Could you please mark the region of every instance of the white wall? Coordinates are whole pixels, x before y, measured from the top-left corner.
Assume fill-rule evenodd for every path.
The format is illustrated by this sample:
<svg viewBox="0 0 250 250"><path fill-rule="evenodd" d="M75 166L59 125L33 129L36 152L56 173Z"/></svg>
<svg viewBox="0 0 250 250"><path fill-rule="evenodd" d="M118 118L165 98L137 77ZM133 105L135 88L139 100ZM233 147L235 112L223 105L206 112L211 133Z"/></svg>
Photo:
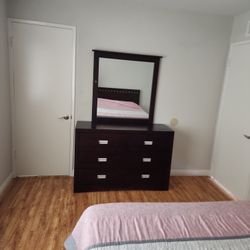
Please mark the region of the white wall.
<svg viewBox="0 0 250 250"><path fill-rule="evenodd" d="M4 182L11 172L11 136L10 138L11 133L10 110L10 105L9 82L8 59L7 34L7 24L6 5L5 0L0 0L0 192L1 190L1 186Z"/></svg>
<svg viewBox="0 0 250 250"><path fill-rule="evenodd" d="M9 0L9 17L51 22L77 26L76 90L76 119L81 120L91 120L92 91L93 57L92 49L100 49L145 54L164 55L160 68L159 85L156 104L155 122L169 124L172 117L177 117L179 122L176 130L173 164L174 169L185 169L208 170L210 166L210 161L214 134L214 130L223 78L226 58L230 36L232 19L228 17L223 17L173 10L168 10L161 7L145 4L141 1L123 0L109 0L103 1L89 0Z"/></svg>
<svg viewBox="0 0 250 250"><path fill-rule="evenodd" d="M245 35L247 28L247 24L249 20L250 22L250 11L243 13L240 15L234 17L233 28L231 38L231 42L238 42L243 41L250 40L250 37L246 37Z"/></svg>

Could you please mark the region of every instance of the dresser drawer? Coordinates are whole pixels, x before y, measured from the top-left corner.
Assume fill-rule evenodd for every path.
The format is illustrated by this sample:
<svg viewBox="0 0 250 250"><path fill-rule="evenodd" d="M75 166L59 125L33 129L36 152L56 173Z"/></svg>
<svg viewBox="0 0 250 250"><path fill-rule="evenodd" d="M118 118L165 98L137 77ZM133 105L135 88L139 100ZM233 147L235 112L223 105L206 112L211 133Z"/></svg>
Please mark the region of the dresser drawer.
<svg viewBox="0 0 250 250"><path fill-rule="evenodd" d="M165 168L169 165L171 160L170 156L168 152L164 153L160 152L129 152L131 153L123 152L115 152L117 153L111 152L93 152L83 151L78 154L77 158L77 162L78 168L89 168L95 166L99 168L103 167L107 167L115 170L121 168L126 169L135 168L139 169L146 168Z"/></svg>
<svg viewBox="0 0 250 250"><path fill-rule="evenodd" d="M164 133L166 134L146 135L140 135L133 137L128 138L128 150L133 151L142 151L146 152L159 151L167 151L172 148L173 138L172 134L168 134Z"/></svg>
<svg viewBox="0 0 250 250"><path fill-rule="evenodd" d="M118 153L101 151L96 152L92 151L82 151L78 154L77 158L78 164L79 164L84 166L84 164L95 164L101 166L111 166L117 163L121 162L120 158Z"/></svg>
<svg viewBox="0 0 250 250"><path fill-rule="evenodd" d="M86 171L90 170L97 171L109 171L113 168L110 165L106 164L95 164L89 163L85 163L83 164L78 164L77 168L75 168L75 172L80 171Z"/></svg>
<svg viewBox="0 0 250 250"><path fill-rule="evenodd" d="M111 185L121 186L121 183L125 185L134 181L134 179L133 179L128 171L122 171L116 170L118 171L110 170L105 169L107 168L101 169L96 168L94 169L79 169L77 173L77 177L78 181L81 185L88 185L92 184L99 185L106 185L113 184Z"/></svg>
<svg viewBox="0 0 250 250"><path fill-rule="evenodd" d="M102 152L107 151L105 152L112 151L120 151L124 149L127 145L126 141L126 137L122 135L112 134L105 134L99 133L95 134L89 133L80 133L78 137L77 143L80 149L82 150L89 151Z"/></svg>
<svg viewBox="0 0 250 250"><path fill-rule="evenodd" d="M104 171L88 170L89 171L83 170L85 171L79 171L74 180L74 192L92 191L103 190L108 190L112 187L112 190L120 190L124 189L137 190L168 190L169 182L169 178L167 173L151 171L125 172Z"/></svg>
<svg viewBox="0 0 250 250"><path fill-rule="evenodd" d="M93 169L95 170L87 169L88 170L84 169L85 170L80 169L79 171L78 169L78 179L79 184L83 185L87 185L94 184L96 185L108 183L113 183L115 178L111 172L104 169L104 170L99 169L101 170Z"/></svg>
<svg viewBox="0 0 250 250"><path fill-rule="evenodd" d="M140 152L131 152L127 155L129 155L126 160L124 160L128 165L128 169L131 165L132 166L135 168L149 167L162 168L168 166L170 159L168 151L165 152L167 153L159 152L142 152L138 151Z"/></svg>
<svg viewBox="0 0 250 250"><path fill-rule="evenodd" d="M144 187L142 188L148 187L148 189L161 189L160 187L162 187L162 189L167 189L168 188L169 180L169 175L167 171L159 171L143 170L141 171L137 171L136 173L132 174L131 179L132 177L134 181L138 186L139 187Z"/></svg>

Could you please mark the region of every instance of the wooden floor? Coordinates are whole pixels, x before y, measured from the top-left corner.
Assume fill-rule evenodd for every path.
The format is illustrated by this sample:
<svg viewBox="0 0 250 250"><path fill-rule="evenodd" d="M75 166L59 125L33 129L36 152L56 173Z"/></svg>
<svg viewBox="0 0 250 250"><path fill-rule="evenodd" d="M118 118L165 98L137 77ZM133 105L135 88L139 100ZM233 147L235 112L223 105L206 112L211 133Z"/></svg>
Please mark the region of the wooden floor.
<svg viewBox="0 0 250 250"><path fill-rule="evenodd" d="M214 201L231 200L215 186L213 184L208 177L171 177L170 186L170 191L124 191L108 192L72 193L72 185L73 179L70 177L33 177L31 178L19 178L15 179L8 189L0 202L0 249L18 249L31 250L63 249L63 243L72 230L83 211L90 205L99 203L116 202L187 202Z"/></svg>

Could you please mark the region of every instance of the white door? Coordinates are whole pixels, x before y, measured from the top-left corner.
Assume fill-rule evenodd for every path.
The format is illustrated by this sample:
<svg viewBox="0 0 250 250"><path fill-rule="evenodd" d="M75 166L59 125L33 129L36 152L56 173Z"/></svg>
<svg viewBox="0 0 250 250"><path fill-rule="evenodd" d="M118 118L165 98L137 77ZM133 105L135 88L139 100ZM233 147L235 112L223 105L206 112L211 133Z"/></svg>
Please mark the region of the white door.
<svg viewBox="0 0 250 250"><path fill-rule="evenodd" d="M11 61L13 89L13 119L14 161L15 171L17 176L42 175L66 175L70 174L71 162L72 131L73 119L72 121L73 100L74 72L73 68L74 64L74 38L75 32L74 28L41 24L38 23L15 21L10 21L10 35L12 39L10 53L11 51Z"/></svg>
<svg viewBox="0 0 250 250"><path fill-rule="evenodd" d="M213 166L213 174L217 180L221 183L237 197L241 199L247 199L249 195L250 183L250 137L246 138L250 135L250 43L232 45L230 53L223 94L217 127L217 131L212 162Z"/></svg>

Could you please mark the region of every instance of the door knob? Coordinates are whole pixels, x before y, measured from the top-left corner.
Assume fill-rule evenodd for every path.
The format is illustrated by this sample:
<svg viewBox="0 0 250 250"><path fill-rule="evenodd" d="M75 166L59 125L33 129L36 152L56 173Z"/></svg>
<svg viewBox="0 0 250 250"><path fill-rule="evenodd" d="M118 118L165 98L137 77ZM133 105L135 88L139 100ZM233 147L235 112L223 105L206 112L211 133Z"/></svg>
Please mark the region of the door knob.
<svg viewBox="0 0 250 250"><path fill-rule="evenodd" d="M68 115L60 117L57 119L61 119L68 120L72 117Z"/></svg>
<svg viewBox="0 0 250 250"><path fill-rule="evenodd" d="M249 135L245 135L243 136L247 139L250 139L250 136Z"/></svg>

